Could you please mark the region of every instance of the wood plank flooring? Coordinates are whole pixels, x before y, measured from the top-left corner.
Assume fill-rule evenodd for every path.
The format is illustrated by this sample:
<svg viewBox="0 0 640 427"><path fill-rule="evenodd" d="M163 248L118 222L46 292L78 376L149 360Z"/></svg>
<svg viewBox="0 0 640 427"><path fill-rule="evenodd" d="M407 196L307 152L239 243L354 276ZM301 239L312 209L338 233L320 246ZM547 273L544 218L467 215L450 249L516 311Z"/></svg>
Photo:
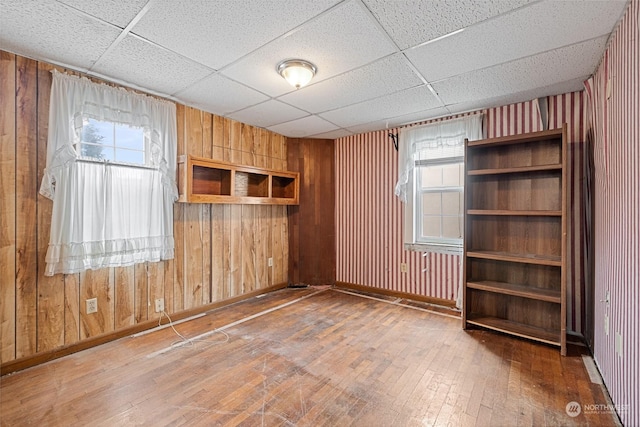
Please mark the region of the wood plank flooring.
<svg viewBox="0 0 640 427"><path fill-rule="evenodd" d="M566 358L555 348L486 331L462 331L459 319L386 300L366 297L330 288L285 289L209 312L202 316L174 326L183 336L200 340L184 344L171 328L160 329L110 343L0 378L0 418L2 426L127 426L131 425L174 426L412 426L435 425L468 426L565 425L618 425L613 413L583 413L572 419L564 410L571 400L584 405L607 404L600 385L591 383L582 360L580 347L572 347Z"/></svg>

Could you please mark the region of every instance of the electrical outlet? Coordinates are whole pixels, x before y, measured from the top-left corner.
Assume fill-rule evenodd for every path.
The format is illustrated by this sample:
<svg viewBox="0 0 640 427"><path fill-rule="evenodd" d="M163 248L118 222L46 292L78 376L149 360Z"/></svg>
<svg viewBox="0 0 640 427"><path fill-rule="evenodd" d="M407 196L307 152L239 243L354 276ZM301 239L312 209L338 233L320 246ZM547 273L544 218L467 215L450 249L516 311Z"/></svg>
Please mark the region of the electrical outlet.
<svg viewBox="0 0 640 427"><path fill-rule="evenodd" d="M159 298L155 300L155 311L156 313L163 312L164 310L164 300L163 298Z"/></svg>
<svg viewBox="0 0 640 427"><path fill-rule="evenodd" d="M268 259L268 267L273 267L273 258L271 257L269 258Z"/></svg>
<svg viewBox="0 0 640 427"><path fill-rule="evenodd" d="M400 271L403 273L407 273L408 270L407 265L406 263L400 263Z"/></svg>
<svg viewBox="0 0 640 427"><path fill-rule="evenodd" d="M623 339L621 333L616 332L615 335L615 350L619 357L622 357L623 353Z"/></svg>
<svg viewBox="0 0 640 427"><path fill-rule="evenodd" d="M97 298L86 299L86 314L90 314L95 313L98 311L97 304Z"/></svg>

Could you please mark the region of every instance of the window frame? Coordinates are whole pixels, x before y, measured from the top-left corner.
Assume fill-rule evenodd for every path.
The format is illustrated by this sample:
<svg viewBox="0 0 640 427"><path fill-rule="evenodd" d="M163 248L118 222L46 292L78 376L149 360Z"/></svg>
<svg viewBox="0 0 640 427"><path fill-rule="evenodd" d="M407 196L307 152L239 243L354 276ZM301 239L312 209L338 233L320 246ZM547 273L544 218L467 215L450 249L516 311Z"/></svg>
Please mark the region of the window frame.
<svg viewBox="0 0 640 427"><path fill-rule="evenodd" d="M464 168L464 155L444 158L417 160L414 167L415 175L415 188L414 195L415 199L414 208L414 217L415 243L425 245L450 246L454 246L462 248L464 237L464 180L461 185L433 187L426 189L418 184L421 180L422 171L431 166L456 165ZM443 237L433 237L435 236L424 237L423 226L424 213L423 210L422 196L426 193L438 194L451 193L459 193L463 202L459 208L458 215L454 216L461 222L461 238ZM441 225L439 230L443 231L443 226L442 222L445 217L453 217L454 215L447 215L443 214L441 209L440 215L432 215L439 217Z"/></svg>
<svg viewBox="0 0 640 427"><path fill-rule="evenodd" d="M464 236L465 184L463 174L463 178L462 186L440 187L443 188L452 188L461 189L462 197L462 203L460 207L460 213L462 216L462 238L458 239L451 239L445 238L435 239L422 239L419 237L421 232L421 227L419 223L422 219L422 208L419 198L422 192L418 185L419 174L418 170L422 167L427 165L460 164L464 169L464 154L454 156L429 159L414 160L414 166L409 177L407 202L405 208L404 245L404 249L422 252L430 252L459 255L463 254Z"/></svg>
<svg viewBox="0 0 640 427"><path fill-rule="evenodd" d="M82 116L83 124L80 133L81 137L73 145L79 159L86 162L103 163L150 169L157 169L157 167L152 166L150 161L151 157L151 145L150 130L142 126L132 127L142 131L142 139L143 149L141 150L128 148L117 144L116 136L117 132L116 128L118 125L123 126L128 126L128 125L105 119L98 119L88 116ZM117 150L125 150L138 153L142 153L143 159L142 163L106 159L83 155L83 146L101 146L107 150L111 150L115 159ZM84 129L90 119L100 123L107 123L111 125L113 144L108 145L85 141L84 138Z"/></svg>

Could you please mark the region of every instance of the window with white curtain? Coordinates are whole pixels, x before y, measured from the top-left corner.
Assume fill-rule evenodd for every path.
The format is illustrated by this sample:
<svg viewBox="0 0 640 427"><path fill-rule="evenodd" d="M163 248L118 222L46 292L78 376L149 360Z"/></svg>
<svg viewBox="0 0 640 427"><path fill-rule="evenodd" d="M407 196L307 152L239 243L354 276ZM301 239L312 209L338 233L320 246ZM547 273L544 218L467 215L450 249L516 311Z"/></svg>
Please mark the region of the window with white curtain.
<svg viewBox="0 0 640 427"><path fill-rule="evenodd" d="M89 269L130 265L141 262L171 259L174 255L173 224L173 205L178 196L175 180L176 164L176 115L175 104L119 88L94 83L87 79L63 74L54 70L51 90L46 167L39 192L53 201L50 240L46 258L45 276L60 273L75 273Z"/></svg>
<svg viewBox="0 0 640 427"><path fill-rule="evenodd" d="M461 253L463 244L464 190L464 139L476 140L482 138L482 114L477 114L415 127L400 129L399 158L399 176L394 193L406 204L404 222L404 244L406 249L428 252L451 253Z"/></svg>

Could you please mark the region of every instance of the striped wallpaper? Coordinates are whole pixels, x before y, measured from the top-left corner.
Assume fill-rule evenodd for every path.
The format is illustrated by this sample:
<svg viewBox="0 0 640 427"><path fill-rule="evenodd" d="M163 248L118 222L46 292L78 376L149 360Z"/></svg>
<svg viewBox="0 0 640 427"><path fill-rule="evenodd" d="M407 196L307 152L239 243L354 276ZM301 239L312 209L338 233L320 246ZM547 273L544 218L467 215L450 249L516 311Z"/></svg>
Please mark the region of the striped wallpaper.
<svg viewBox="0 0 640 427"><path fill-rule="evenodd" d="M595 317L594 357L623 423L629 426L640 426L640 288L640 31L639 23L640 1L632 0L618 27L611 38L603 59L594 76L585 83L590 103L594 140L594 162L595 180L593 185L595 201L594 231ZM607 316L609 325L608 334L604 326ZM607 292L611 296L607 304Z"/></svg>
<svg viewBox="0 0 640 427"><path fill-rule="evenodd" d="M457 300L460 279L461 256L405 251L402 242L402 220L404 207L393 194L397 173L397 155L385 130L338 139L336 143L337 245L337 281L386 290L448 300ZM582 207L583 193L585 122L584 97L582 91L549 97L543 105L547 106L547 124L543 121L538 100L525 102L483 110L485 137L500 137L561 127L564 122L568 123L569 151L570 155L569 174L573 177L569 205L573 208L569 223L571 237L569 246L570 264L568 291L568 329L582 334L584 322L584 259L581 254L584 248L585 211ZM407 274L400 271L400 263L408 263Z"/></svg>

